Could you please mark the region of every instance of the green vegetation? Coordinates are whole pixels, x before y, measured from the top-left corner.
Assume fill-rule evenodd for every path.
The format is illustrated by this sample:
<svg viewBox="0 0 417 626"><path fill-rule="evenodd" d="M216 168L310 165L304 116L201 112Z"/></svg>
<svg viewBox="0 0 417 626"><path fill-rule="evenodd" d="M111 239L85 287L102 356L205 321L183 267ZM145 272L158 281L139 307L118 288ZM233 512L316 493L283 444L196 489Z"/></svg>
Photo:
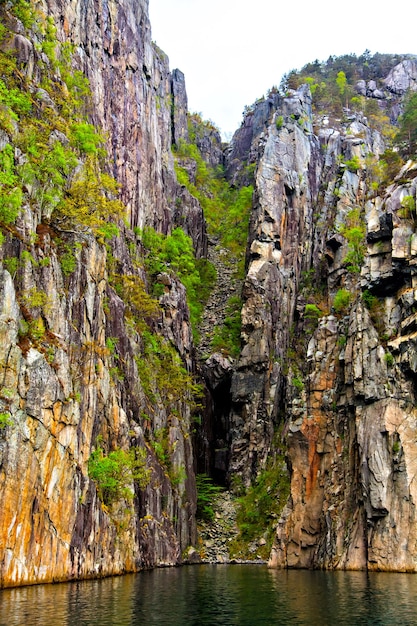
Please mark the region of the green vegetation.
<svg viewBox="0 0 417 626"><path fill-rule="evenodd" d="M95 482L98 495L104 505L109 506L122 499L131 500L135 497L131 487L134 481L142 489L146 487L150 480L151 470L146 469L146 451L141 448L131 448L128 452L119 448L106 455L100 444L91 454L88 463L88 469L89 477Z"/></svg>
<svg viewBox="0 0 417 626"><path fill-rule="evenodd" d="M417 220L416 209L416 201L414 197L410 195L406 195L408 196L403 197L401 201L401 207L398 213L399 216L410 221L414 227Z"/></svg>
<svg viewBox="0 0 417 626"><path fill-rule="evenodd" d="M396 144L400 147L402 155L407 158L417 158L417 92L410 92L405 102L404 111L399 120L399 129L395 139Z"/></svg>
<svg viewBox="0 0 417 626"><path fill-rule="evenodd" d="M197 260L194 253L192 241L181 228L177 228L172 231L171 235L165 236L148 227L137 233L145 250L144 264L145 268L153 286L155 294L159 295L158 291L161 286L157 281L158 275L164 272L176 275L186 288L187 302L190 313L190 319L195 340L198 340L198 332L197 328L202 314L203 309L215 280L215 268L206 260Z"/></svg>
<svg viewBox="0 0 417 626"><path fill-rule="evenodd" d="M384 359L387 366L388 367L392 367L394 364L394 359L393 355L389 352L386 352L384 355Z"/></svg>
<svg viewBox="0 0 417 626"><path fill-rule="evenodd" d="M220 351L236 358L240 353L241 329L241 317L242 301L240 297L236 296L232 296L227 302L225 312L225 319L222 325L216 327L211 345L211 348L215 351Z"/></svg>
<svg viewBox="0 0 417 626"><path fill-rule="evenodd" d="M239 534L231 543L231 552L232 556L243 558L254 558L248 550L249 544L262 538L266 541L265 545L257 547L256 554L264 558L268 558L270 553L274 534L274 529L280 514L289 494L289 477L284 459L279 456L275 459L270 460L267 467L258 477L253 485L248 490L246 494L238 498L237 524L239 529Z"/></svg>
<svg viewBox="0 0 417 626"><path fill-rule="evenodd" d="M293 70L284 76L280 88L284 92L290 89L297 89L303 84L309 84L313 100L314 111L341 115L343 106L361 109L368 118L372 118L373 125L377 122L380 127L388 128L390 122L379 109L375 101L357 96L353 87L360 80L375 80L377 84L386 77L391 68L408 56L404 55L382 54L378 53L371 55L369 51L365 51L362 55L348 54L340 56L331 56L325 61L316 60L307 64L300 70Z"/></svg>
<svg viewBox="0 0 417 626"><path fill-rule="evenodd" d="M89 87L87 79L79 72L71 70L72 45L58 42L52 18L46 18L25 0L8 3L8 9L22 21L24 26L33 28L48 62L38 61L42 84L30 82L20 70L15 53L5 45L0 54L0 126L13 140L13 146L6 142L0 153L0 227L15 224L23 204L35 204L42 209L42 217L47 219L51 217L56 227L66 229L81 225L90 229L101 238L100 228L108 228L108 223L124 217L125 209L117 200L118 190L115 181L101 171L99 159L103 154L104 137L87 121L85 113L88 109ZM6 42L8 37L7 29L3 26L0 35ZM15 162L16 148L24 157Z"/></svg>
<svg viewBox="0 0 417 626"><path fill-rule="evenodd" d="M9 412L0 412L0 431L13 423L13 421Z"/></svg>
<svg viewBox="0 0 417 626"><path fill-rule="evenodd" d="M392 452L395 456L396 455L400 452L401 448L401 445L399 440L395 440L392 445Z"/></svg>
<svg viewBox="0 0 417 626"><path fill-rule="evenodd" d="M317 305L310 303L306 303L304 311L304 319L306 322L306 329L312 333L317 326L319 318L323 316L323 313Z"/></svg>
<svg viewBox="0 0 417 626"><path fill-rule="evenodd" d="M337 291L334 297L333 303L333 307L336 313L340 313L345 314L347 311L350 304L352 298L352 294L346 289L342 288Z"/></svg>
<svg viewBox="0 0 417 626"><path fill-rule="evenodd" d="M224 173L221 168L212 168L204 162L196 144L192 142L198 133L203 132L203 128L207 123L202 121L198 116L194 115L189 122L189 135L191 139L191 143L180 142L175 151L176 163L176 170L178 181L185 186L191 194L198 199L203 209L210 234L219 238L223 246L229 250L234 257L238 258L240 265L240 272L243 273L249 223L250 212L252 205L253 185L248 185L238 189L231 187L224 177ZM187 164L191 161L195 162L195 175L191 181Z"/></svg>
<svg viewBox="0 0 417 626"><path fill-rule="evenodd" d="M349 172L355 173L357 172L357 170L361 168L361 165L360 160L358 156L354 155L351 159L345 161L345 165Z"/></svg>
<svg viewBox="0 0 417 626"><path fill-rule="evenodd" d="M369 290L365 290L362 294L362 300L367 308L371 311L379 302L378 298L372 294Z"/></svg>
<svg viewBox="0 0 417 626"><path fill-rule="evenodd" d="M196 474L197 500L197 509L196 514L197 518L206 521L212 521L214 518L214 506L217 496L222 490L222 488L214 483L210 477L205 474Z"/></svg>
<svg viewBox="0 0 417 626"><path fill-rule="evenodd" d="M360 208L350 210L347 216L346 222L339 230L342 235L348 240L348 252L344 260L348 270L353 273L357 274L360 272L366 250L365 241L366 228L364 223L361 219Z"/></svg>
<svg viewBox="0 0 417 626"><path fill-rule="evenodd" d="M202 395L202 388L194 381L193 377L185 368L180 357L172 344L161 336L148 330L143 330L141 338L143 343L142 354L136 357L136 361L141 385L151 406L157 402L166 408L168 414L178 414L178 404L185 401L194 410L199 406L198 402Z"/></svg>

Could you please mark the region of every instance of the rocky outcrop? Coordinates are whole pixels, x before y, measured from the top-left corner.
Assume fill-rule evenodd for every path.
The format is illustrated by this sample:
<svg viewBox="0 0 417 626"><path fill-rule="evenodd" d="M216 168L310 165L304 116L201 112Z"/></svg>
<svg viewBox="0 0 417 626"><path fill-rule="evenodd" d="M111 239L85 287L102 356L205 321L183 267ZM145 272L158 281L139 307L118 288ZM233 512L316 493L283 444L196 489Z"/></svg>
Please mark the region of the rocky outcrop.
<svg viewBox="0 0 417 626"><path fill-rule="evenodd" d="M64 227L44 209L29 182L24 189L22 209L15 223L3 229L0 280L1 299L0 406L0 587L118 574L146 567L179 564L185 548L196 543L196 496L191 438L192 392L188 388L193 367L193 345L185 289L173 275L161 276L159 305L147 296L140 239L120 221L117 236L96 235L89 227ZM204 254L208 242L200 205L176 182L171 151L172 137L185 136L186 98L183 76L169 73L168 58L151 43L147 1L93 3L86 0L69 3L53 1L43 3L44 11L58 27L58 39L74 44L73 65L86 71L91 83L91 119L107 136L108 168L118 181L131 227L149 225L166 234L179 224L192 236L197 255ZM20 73L35 90L41 77L59 71L41 50L43 29L26 29L2 7L2 17L11 29L5 44L16 48ZM107 458L112 452L133 454L144 464L143 480L130 480L115 500L106 499L96 480L92 481L89 462L97 447ZM169 386L155 373L163 358L146 365L147 340L164 352L166 366L183 378ZM55 112L59 109L51 90L39 90L42 105ZM12 145L20 124L15 121L12 130L1 134L1 149ZM67 146L70 140L57 128L50 138ZM14 149L18 166L27 161L23 150ZM52 76L52 83L61 83L60 76Z"/></svg>
<svg viewBox="0 0 417 626"><path fill-rule="evenodd" d="M243 290L242 331L243 348L232 377L231 442L230 478L238 473L248 486L266 465L275 431L283 429L292 491L278 523L270 566L416 571L415 551L413 438L407 439L415 420L414 316L411 312L414 300L414 220L403 207L403 198L415 198L415 166L409 163L381 197L370 191L373 180L372 158L384 152L383 138L363 118L350 114L332 129L327 119L313 129L308 89L303 88L278 101L264 118L266 127L254 134L251 121L245 120L228 154L257 155L255 203L251 228L247 274ZM351 222L356 213L365 222L356 270L348 264L354 252L348 228L361 228L361 221ZM240 168L234 158L228 168L232 178ZM335 296L340 292L348 295L344 306L340 307ZM309 318L307 305L316 307L315 321Z"/></svg>
<svg viewBox="0 0 417 626"><path fill-rule="evenodd" d="M199 134L200 123L188 117L184 75L178 70L170 72L167 56L151 42L147 1L42 0L38 26L24 26L6 2L0 9L7 32L0 50L14 53L19 71L12 74L36 101L36 114L46 134L37 145L68 147L74 141L58 109L66 109L59 97L69 87L51 48L70 42L72 71L81 70L90 78L91 103L83 105L89 118L104 133L108 157L103 167L118 181L126 219L100 230L94 221L67 225L52 213L61 198L53 185L46 201L29 169L16 197L16 172L30 161L30 136L17 145L16 136L23 135L19 115L1 117L0 139L8 198L22 200L19 216L2 221L0 279L0 587L111 575L153 566L181 564L183 554L197 562L195 469L213 474L219 482L247 487L266 469L277 448L286 451L291 494L277 521L271 566L416 571L415 494L416 350L416 165L409 161L389 187L381 185L377 159L385 149L384 138L363 115L344 109L342 118L314 115L308 86L280 95L275 90L248 109L243 122L226 151L214 126ZM149 226L166 235L179 225L191 236L197 257L208 255L206 227L200 204L176 179L171 147L192 137L208 165L223 166L233 187L256 182L243 287L242 350L236 361L221 353L208 354L213 323L224 319L231 269L217 257L219 291L210 298L202 327L205 335L199 354L206 386L204 425L193 438L192 414L199 402L192 376L196 363L185 289L168 265L148 278L145 267L142 227ZM359 81L357 91L397 120L404 91L415 88L415 60L407 57L383 81ZM91 471L92 459L111 459L114 452L131 468L113 500ZM71 171L59 164L63 195L79 177L88 158L76 153ZM228 546L221 522L213 545L206 544L208 559L225 560ZM116 203L114 187L93 198L93 215L99 203ZM195 180L197 165L187 160L190 181ZM234 515L226 502L222 515ZM85 210L81 195L78 218Z"/></svg>

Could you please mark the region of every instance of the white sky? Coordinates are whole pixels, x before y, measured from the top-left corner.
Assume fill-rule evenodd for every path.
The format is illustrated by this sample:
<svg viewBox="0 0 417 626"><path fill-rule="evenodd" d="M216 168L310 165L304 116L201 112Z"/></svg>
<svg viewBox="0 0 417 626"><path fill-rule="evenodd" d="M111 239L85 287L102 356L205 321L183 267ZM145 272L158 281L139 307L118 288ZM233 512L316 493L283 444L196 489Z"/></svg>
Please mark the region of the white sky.
<svg viewBox="0 0 417 626"><path fill-rule="evenodd" d="M413 0L403 0L398 4L381 0L350 0L346 3L333 0L238 0L149 0L152 38L169 57L171 70L178 68L185 74L189 111L202 113L202 118L213 121L226 137L241 125L243 108L263 95L274 85L278 86L284 73L318 59L325 60L331 55L354 53L360 56L367 48L373 53L417 53L417 3Z"/></svg>

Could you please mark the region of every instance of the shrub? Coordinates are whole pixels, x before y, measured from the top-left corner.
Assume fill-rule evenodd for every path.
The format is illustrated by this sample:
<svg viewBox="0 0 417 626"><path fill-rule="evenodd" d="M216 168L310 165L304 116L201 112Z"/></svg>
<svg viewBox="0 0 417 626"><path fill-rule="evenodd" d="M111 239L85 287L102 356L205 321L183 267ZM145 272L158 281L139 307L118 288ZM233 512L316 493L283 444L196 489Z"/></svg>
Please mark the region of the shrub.
<svg viewBox="0 0 417 626"><path fill-rule="evenodd" d="M214 484L211 478L205 474L196 474L197 500L197 509L196 514L197 518L206 521L212 521L214 518L214 511L213 506L218 495L222 490L222 488Z"/></svg>
<svg viewBox="0 0 417 626"><path fill-rule="evenodd" d="M350 292L343 288L337 291L334 297L333 304L333 308L337 313L341 313L346 312L348 308L351 301L352 295Z"/></svg>
<svg viewBox="0 0 417 626"><path fill-rule="evenodd" d="M366 230L363 222L361 219L360 208L350 210L346 219L346 223L340 228L340 232L346 239L348 243L348 251L344 261L349 271L353 273L359 273L363 262L366 248L365 243L365 234Z"/></svg>
<svg viewBox="0 0 417 626"><path fill-rule="evenodd" d="M321 310L314 304L309 303L305 305L304 316L308 318L312 318L315 319L321 316L322 314Z"/></svg>
<svg viewBox="0 0 417 626"><path fill-rule="evenodd" d="M280 115L276 117L275 123L277 130L280 130L282 128L284 120L282 115Z"/></svg>
<svg viewBox="0 0 417 626"><path fill-rule="evenodd" d="M0 152L0 221L6 224L14 223L18 215L22 204L23 194L19 184L18 178L16 174L14 160L14 152L11 145L7 144Z"/></svg>
<svg viewBox="0 0 417 626"><path fill-rule="evenodd" d="M61 201L55 210L54 217L57 223L67 226L79 225L89 227L96 233L104 228L106 233L108 226L108 222L123 218L125 213L125 207L116 197L118 186L115 180L99 170L97 162L90 157L86 162L81 175L73 182L66 195Z"/></svg>
<svg viewBox="0 0 417 626"><path fill-rule="evenodd" d="M356 174L357 170L361 168L361 164L360 160L358 156L354 155L351 159L345 161L345 165L348 171L349 171Z"/></svg>
<svg viewBox="0 0 417 626"><path fill-rule="evenodd" d="M216 327L214 333L211 345L212 350L217 351L222 351L234 357L239 355L241 343L241 317L242 301L240 297L236 296L232 296L227 302L225 310L225 318L223 324Z"/></svg>
<svg viewBox="0 0 417 626"><path fill-rule="evenodd" d="M196 260L193 247L192 240L181 228L175 228L170 235L165 236L146 226L142 231L137 232L146 250L145 255L145 267L149 276L154 283L154 291L158 288L157 277L161 272L175 273L183 284L186 290L187 302L190 313L190 319L193 331L194 339L198 341L198 325L200 321L204 305L207 300L213 285L215 276L215 269L208 261Z"/></svg>
<svg viewBox="0 0 417 626"><path fill-rule="evenodd" d="M127 452L119 448L105 455L104 450L99 446L92 452L88 462L88 473L90 478L95 482L99 498L106 505L110 505L121 499L132 500L134 495L131 486L133 482L137 482L140 488L145 488L149 482L151 470L146 469L146 450L139 448L132 448Z"/></svg>
<svg viewBox="0 0 417 626"><path fill-rule="evenodd" d="M401 203L401 207L398 212L398 215L402 218L410 220L414 223L416 220L416 201L414 197L410 195L402 197Z"/></svg>
<svg viewBox="0 0 417 626"><path fill-rule="evenodd" d="M392 367L394 364L394 359L393 355L389 352L386 352L384 355L384 359L387 366L388 367Z"/></svg>
<svg viewBox="0 0 417 626"><path fill-rule="evenodd" d="M104 138L98 134L94 126L86 122L75 122L71 128L71 138L75 147L78 149L81 154L88 155L94 155L98 154L100 146L104 143Z"/></svg>
<svg viewBox="0 0 417 626"><path fill-rule="evenodd" d="M293 377L291 381L292 385L300 392L304 389L304 383L301 377L297 376L295 377Z"/></svg>
<svg viewBox="0 0 417 626"><path fill-rule="evenodd" d="M75 271L76 267L76 259L73 253L69 247L68 247L65 252L61 255L60 259L60 263L61 269L64 275L65 276L69 276Z"/></svg>
<svg viewBox="0 0 417 626"><path fill-rule="evenodd" d="M5 428L13 423L11 416L9 412L1 412L0 415L0 430Z"/></svg>
<svg viewBox="0 0 417 626"><path fill-rule="evenodd" d="M253 485L247 490L246 494L238 498L238 507L236 520L239 530L239 534L236 541L232 542L232 552L236 553L243 558L249 556L244 546L266 534L267 540L265 545L259 548L260 554L266 559L269 555L274 533L274 526L287 499L289 492L289 481L288 472L284 460L280 457L269 462L267 467L257 478Z"/></svg>
<svg viewBox="0 0 417 626"><path fill-rule="evenodd" d="M380 303L377 297L372 294L369 290L364 290L361 297L365 305L368 310L371 310Z"/></svg>

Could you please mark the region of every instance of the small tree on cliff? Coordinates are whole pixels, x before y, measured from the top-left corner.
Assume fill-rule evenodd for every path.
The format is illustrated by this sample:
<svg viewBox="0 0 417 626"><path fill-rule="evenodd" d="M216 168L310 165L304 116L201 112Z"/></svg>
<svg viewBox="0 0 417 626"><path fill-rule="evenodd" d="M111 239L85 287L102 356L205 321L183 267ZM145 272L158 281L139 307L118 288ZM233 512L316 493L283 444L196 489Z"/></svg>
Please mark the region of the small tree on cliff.
<svg viewBox="0 0 417 626"><path fill-rule="evenodd" d="M396 142L399 147L402 154L407 157L416 158L417 156L417 92L409 95L405 103L404 113L399 120L399 130L396 138Z"/></svg>

